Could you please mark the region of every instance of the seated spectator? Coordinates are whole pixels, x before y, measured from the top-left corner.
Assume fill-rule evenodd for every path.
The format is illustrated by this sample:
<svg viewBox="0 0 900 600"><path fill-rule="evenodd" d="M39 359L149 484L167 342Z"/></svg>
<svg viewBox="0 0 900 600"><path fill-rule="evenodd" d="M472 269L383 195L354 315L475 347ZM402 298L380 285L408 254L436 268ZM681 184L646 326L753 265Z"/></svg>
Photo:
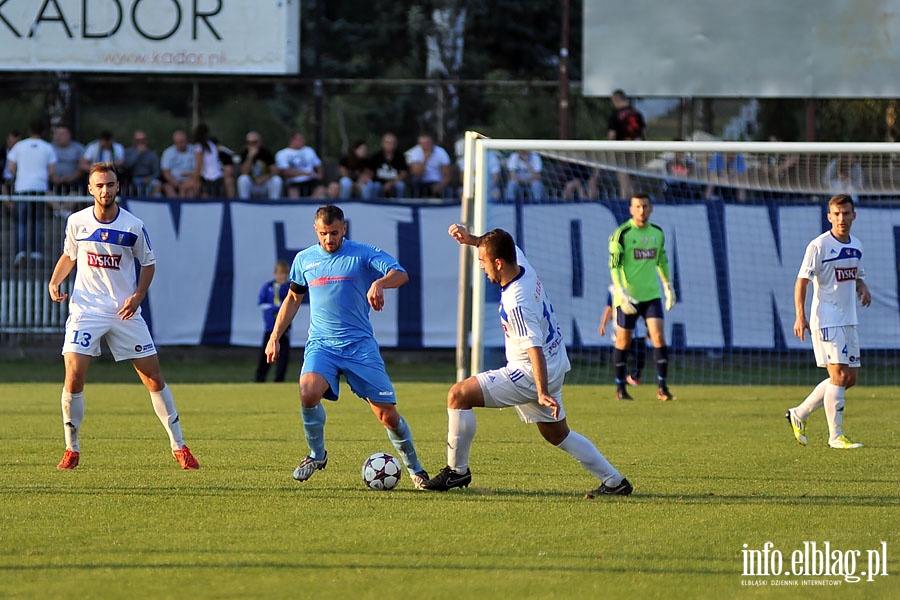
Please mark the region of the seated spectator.
<svg viewBox="0 0 900 600"><path fill-rule="evenodd" d="M133 145L125 150L124 169L123 177L125 193L139 197L155 197L161 194L160 168L160 161L156 153L149 148L147 134L142 130L136 130L133 135Z"/></svg>
<svg viewBox="0 0 900 600"><path fill-rule="evenodd" d="M666 160L665 166L667 175L676 178L691 178L696 177L697 173L696 164L694 160L684 152L675 152L672 157Z"/></svg>
<svg viewBox="0 0 900 600"><path fill-rule="evenodd" d="M51 179L53 193L60 195L76 195L85 193L85 182L83 173L80 168L80 163L86 148L80 143L74 140L70 128L64 125L56 126L54 133L52 146L57 156L57 163L55 172Z"/></svg>
<svg viewBox="0 0 900 600"><path fill-rule="evenodd" d="M838 158L832 158L822 176L822 183L828 192L833 194L846 193L856 198L856 194L864 188L864 182L863 171L856 157L850 154L841 154Z"/></svg>
<svg viewBox="0 0 900 600"><path fill-rule="evenodd" d="M561 164L559 168L561 180L566 180L563 191L563 198L570 201L575 200L581 201L598 197L600 194L592 195L591 190L597 193L598 168L592 169L586 165L566 162Z"/></svg>
<svg viewBox="0 0 900 600"><path fill-rule="evenodd" d="M735 194L736 199L740 201L746 201L746 190L742 187L734 187L745 182L745 176L747 172L747 166L743 155L738 152L719 152L712 155L707 167L709 182L705 192L705 199L721 198L726 189Z"/></svg>
<svg viewBox="0 0 900 600"><path fill-rule="evenodd" d="M801 156L796 153L774 153L767 156L763 164L761 169L764 175L773 183L784 181L788 183L792 180L796 182L796 179L792 179L790 174L796 174L801 161ZM784 141L779 136L771 135L768 139L769 142L775 143Z"/></svg>
<svg viewBox="0 0 900 600"><path fill-rule="evenodd" d="M195 159L194 179L199 181L201 197L222 197L224 188L224 175L223 166L220 161L218 147L210 138L208 125L200 122L195 128L193 138L193 148Z"/></svg>
<svg viewBox="0 0 900 600"><path fill-rule="evenodd" d="M181 198L196 197L199 193L199 182L195 175L195 155L188 142L188 137L185 131L178 129L172 135L173 144L163 151L161 159L161 170L163 178L163 187L166 196L170 198Z"/></svg>
<svg viewBox="0 0 900 600"><path fill-rule="evenodd" d="M115 141L112 132L105 130L100 133L98 139L88 144L80 162L80 167L83 177L86 179L92 165L99 162L112 162L117 170L121 170L124 165L125 152L123 145Z"/></svg>
<svg viewBox="0 0 900 600"><path fill-rule="evenodd" d="M402 198L406 197L407 181L409 174L409 167L403 153L398 152L398 142L396 136L389 132L382 136L380 150L371 157L369 161L373 176L369 198L382 198L391 197Z"/></svg>
<svg viewBox="0 0 900 600"><path fill-rule="evenodd" d="M223 191L226 198L233 198L237 197L236 184L235 167L240 165L240 156L222 143L215 136L210 136L210 140L215 144L218 152L219 161L222 166L223 176Z"/></svg>
<svg viewBox="0 0 900 600"><path fill-rule="evenodd" d="M269 199L277 199L282 196L283 180L279 174L280 170L275 156L268 148L263 145L261 136L258 132L249 131L245 139L246 145L240 155L240 173L237 180L237 190L239 198L244 199L264 195Z"/></svg>
<svg viewBox="0 0 900 600"><path fill-rule="evenodd" d="M540 157L537 153L526 150L519 150L511 155L507 162L507 170L510 177L506 187L506 200L511 201L525 197L526 190L533 201L538 202L544 199L544 187L541 180L542 174L542 162Z"/></svg>
<svg viewBox="0 0 900 600"><path fill-rule="evenodd" d="M452 174L450 156L442 147L435 145L433 137L429 134L421 134L418 139L418 145L410 149L406 158L410 169L412 196L417 198L428 197L444 198L453 197L453 191L450 185Z"/></svg>
<svg viewBox="0 0 900 600"><path fill-rule="evenodd" d="M286 182L288 198L304 197L311 197L316 189L324 179L322 162L315 150L305 144L305 135L296 131L290 134L288 146L282 149L275 155L276 175L280 174L279 180ZM250 142L250 135L248 134L248 146Z"/></svg>
<svg viewBox="0 0 900 600"><path fill-rule="evenodd" d="M340 198L346 198L357 197L370 198L372 179L372 171L369 164L367 146L366 142L360 139L353 142L348 153L339 160L340 186Z"/></svg>

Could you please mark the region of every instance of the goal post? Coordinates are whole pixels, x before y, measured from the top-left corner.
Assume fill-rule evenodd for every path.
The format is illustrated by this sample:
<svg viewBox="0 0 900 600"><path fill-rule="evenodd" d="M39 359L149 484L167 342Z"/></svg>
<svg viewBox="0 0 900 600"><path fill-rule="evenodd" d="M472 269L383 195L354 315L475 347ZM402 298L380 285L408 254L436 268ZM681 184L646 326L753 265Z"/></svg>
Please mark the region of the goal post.
<svg viewBox="0 0 900 600"><path fill-rule="evenodd" d="M665 334L673 356L670 378L673 383L753 384L808 383L815 369L809 340L802 342L793 335L793 287L807 243L830 226L826 219L827 200L836 193L852 194L858 215L852 231L864 243L866 280L873 292L873 306L860 309L859 331L863 350L861 383L896 384L900 379L892 365L900 356L900 272L900 145L883 143L680 142L575 141L491 139L469 131L465 143L462 220L476 235L498 226L508 230L529 257L550 293L573 362L572 383L611 383L609 330L602 337L597 330L608 295L608 236L628 216L628 198L636 189L649 194L655 207L651 220L664 229L671 270L680 301L666 317ZM460 299L457 377L502 363L503 341L495 310L499 291L485 282L469 248L460 249ZM653 377L653 365L648 363L647 377ZM523 166L531 160L532 174ZM461 358L469 355L467 370Z"/></svg>

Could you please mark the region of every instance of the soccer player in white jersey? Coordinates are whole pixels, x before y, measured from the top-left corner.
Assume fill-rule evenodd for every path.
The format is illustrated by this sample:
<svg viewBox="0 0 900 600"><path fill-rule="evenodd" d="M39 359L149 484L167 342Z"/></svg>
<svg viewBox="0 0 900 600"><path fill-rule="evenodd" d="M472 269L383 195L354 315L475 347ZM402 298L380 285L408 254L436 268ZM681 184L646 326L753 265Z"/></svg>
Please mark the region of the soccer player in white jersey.
<svg viewBox="0 0 900 600"><path fill-rule="evenodd" d="M827 216L831 229L812 240L807 247L794 289L794 298L796 315L793 331L800 340L804 340L806 330L810 331L817 365L827 369L828 377L819 383L801 404L788 410L785 416L797 441L802 445L807 445L806 421L811 413L824 405L829 431L829 447L839 449L852 449L862 447L861 443L852 442L843 433L843 418L845 391L856 383L860 360L860 347L857 329L857 298L864 307L871 304L871 294L864 280L865 273L862 266L863 244L849 233L856 214L851 195L841 194L829 199ZM813 296L808 321L806 310L807 291L809 282L813 281Z"/></svg>
<svg viewBox="0 0 900 600"><path fill-rule="evenodd" d="M199 463L184 443L179 417L172 394L161 373L156 348L146 323L142 318L140 305L147 293L155 272L155 257L142 221L116 204L119 184L114 164L106 162L92 164L89 175L88 191L93 198L93 205L70 215L67 220L64 248L48 284L50 297L54 302L63 302L70 296L61 290L61 285L76 265L77 270L71 296L62 352L65 366L65 381L61 399L66 448L58 469L73 469L78 466L80 455L79 434L85 406L83 391L91 358L101 354L101 339L105 338L116 361L129 359L150 394L152 406L168 435L173 456L183 469L199 469ZM135 259L141 264L140 275L136 277Z"/></svg>
<svg viewBox="0 0 900 600"><path fill-rule="evenodd" d="M505 335L507 366L480 373L453 385L448 394L447 466L424 486L429 490L446 491L455 487L468 487L472 478L469 463L470 448L477 430L473 407L501 408L514 406L522 422L534 423L545 440L569 454L600 481L601 485L587 494L588 499L603 495L629 495L634 489L586 437L569 429L562 401L562 385L570 366L560 328L547 293L536 273L507 231L495 229L481 236L472 236L463 225L453 224L448 232L458 243L477 247L479 265L491 282L501 286L500 316Z"/></svg>

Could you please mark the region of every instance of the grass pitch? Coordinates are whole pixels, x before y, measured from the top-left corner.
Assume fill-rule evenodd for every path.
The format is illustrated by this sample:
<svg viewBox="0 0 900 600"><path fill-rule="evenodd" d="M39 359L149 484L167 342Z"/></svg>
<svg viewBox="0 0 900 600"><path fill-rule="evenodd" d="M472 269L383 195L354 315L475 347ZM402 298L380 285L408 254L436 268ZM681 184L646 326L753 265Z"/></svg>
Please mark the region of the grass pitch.
<svg viewBox="0 0 900 600"><path fill-rule="evenodd" d="M340 403L326 403L329 466L301 485L290 474L305 452L295 384L172 384L187 441L203 466L196 472L179 471L143 388L124 365L118 367L133 383L88 383L80 467L69 473L54 469L63 452L58 383L0 383L0 491L4 504L0 517L0 596L11 598L587 598L610 594L642 598L741 598L745 597L900 598L899 391L894 388L856 388L847 393L846 431L867 446L855 451L828 450L824 413L816 412L809 422L810 447L796 445L781 415L807 393L808 387L673 387L680 399L667 405L654 400L651 386L632 389L636 402L614 402L611 386L568 386L564 392L570 427L590 437L636 487L633 497L586 500L582 495L597 483L566 454L545 444L534 427L521 424L513 410L480 410L472 455L473 487L441 494L413 490L407 476L393 492L368 491L359 477L362 460L377 450L394 451L372 413L344 387ZM843 551L861 550L857 573L865 569L866 551L887 545L887 575L850 584L841 577L745 576L742 551L773 543L789 569L791 553L808 541ZM446 383L397 383L400 410L410 424L424 465L433 474L445 464Z"/></svg>

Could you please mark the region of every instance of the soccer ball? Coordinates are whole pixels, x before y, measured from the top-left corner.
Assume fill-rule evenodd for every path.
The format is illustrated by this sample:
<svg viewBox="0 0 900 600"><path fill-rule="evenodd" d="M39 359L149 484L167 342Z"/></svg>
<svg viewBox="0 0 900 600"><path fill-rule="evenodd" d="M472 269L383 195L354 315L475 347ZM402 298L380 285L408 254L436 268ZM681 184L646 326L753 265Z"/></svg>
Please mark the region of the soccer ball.
<svg viewBox="0 0 900 600"><path fill-rule="evenodd" d="M370 489L377 490L390 490L397 486L400 480L402 471L399 461L393 456L382 452L378 452L368 457L363 464L361 473L363 481Z"/></svg>

